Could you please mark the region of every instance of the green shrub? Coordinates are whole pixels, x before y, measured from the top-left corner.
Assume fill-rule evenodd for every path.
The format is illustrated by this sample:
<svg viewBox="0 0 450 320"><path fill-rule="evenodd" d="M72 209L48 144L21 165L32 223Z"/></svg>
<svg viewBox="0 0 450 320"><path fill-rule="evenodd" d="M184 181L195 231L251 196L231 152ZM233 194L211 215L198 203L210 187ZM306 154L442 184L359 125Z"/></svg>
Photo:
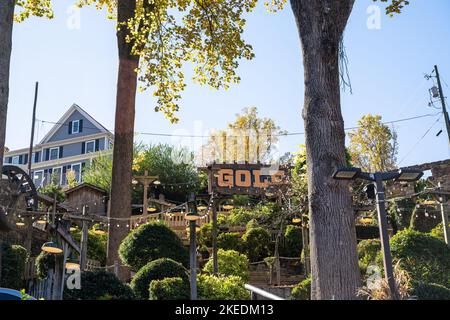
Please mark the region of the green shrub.
<svg viewBox="0 0 450 320"><path fill-rule="evenodd" d="M43 279L47 278L49 269L55 269L55 255L49 253L41 252L37 257L35 261L36 271L38 278Z"/></svg>
<svg viewBox="0 0 450 320"><path fill-rule="evenodd" d="M100 235L96 234L91 230L89 230L88 235L87 255L88 259L99 261L101 265L106 265L107 245L107 235ZM73 238L80 243L81 237L81 231L72 234Z"/></svg>
<svg viewBox="0 0 450 320"><path fill-rule="evenodd" d="M81 289L68 289L67 286L64 290L64 299L67 300L131 300L135 298L130 287L119 280L113 273L102 270L97 270L95 271L87 271L81 273Z"/></svg>
<svg viewBox="0 0 450 320"><path fill-rule="evenodd" d="M294 287L291 293L291 300L310 300L311 296L311 277L308 278L304 280Z"/></svg>
<svg viewBox="0 0 450 320"><path fill-rule="evenodd" d="M218 249L218 270L219 274L227 276L237 276L241 277L244 281L248 280L249 275L248 270L248 266L249 262L246 256L234 250L228 250ZM209 273L213 273L213 261L211 258L206 264L203 269L204 271Z"/></svg>
<svg viewBox="0 0 450 320"><path fill-rule="evenodd" d="M129 234L121 243L119 249L119 253L121 260L133 270L136 272L151 261L161 258L169 258L181 263L187 267L189 264L189 255L187 250L183 245L181 241L175 233L168 227L160 223L148 223L141 226Z"/></svg>
<svg viewBox="0 0 450 320"><path fill-rule="evenodd" d="M185 300L190 299L190 288L188 282L180 278L165 278L161 280L155 280L151 281L149 290L150 294L150 300Z"/></svg>
<svg viewBox="0 0 450 320"><path fill-rule="evenodd" d="M244 286L244 281L240 277L232 276L224 277L226 276L215 276L204 274L198 275L198 293L199 299L204 300L250 300L250 293L246 290Z"/></svg>
<svg viewBox="0 0 450 320"><path fill-rule="evenodd" d="M381 241L374 239L364 240L359 242L357 248L358 257L359 261L359 266L361 274L363 278L367 276L367 270L370 265L376 265L378 261L377 262L377 257L381 250Z"/></svg>
<svg viewBox="0 0 450 320"><path fill-rule="evenodd" d="M271 237L269 232L263 228L252 228L254 229L247 230L242 239L243 239L247 256L251 262L261 261L270 255L270 249L269 251L270 241Z"/></svg>
<svg viewBox="0 0 450 320"><path fill-rule="evenodd" d="M412 230L404 230L392 237L390 242L392 255L394 262L400 261L402 267L411 277L413 281L427 283L434 283L442 285L446 287L450 287L450 250L445 242L429 234L422 233Z"/></svg>
<svg viewBox="0 0 450 320"><path fill-rule="evenodd" d="M150 262L139 270L134 276L130 284L137 298L144 300L149 299L149 291L150 283L154 280L161 280L165 278L179 277L188 283L188 275L186 270L183 265L171 259L167 258L161 258Z"/></svg>
<svg viewBox="0 0 450 320"><path fill-rule="evenodd" d="M378 226L370 225L356 225L356 235L358 240L377 239L379 238L379 228Z"/></svg>
<svg viewBox="0 0 450 320"><path fill-rule="evenodd" d="M302 230L300 227L292 225L287 225L284 236L285 238L285 242L281 249L281 255L287 257L300 257L303 248L302 235Z"/></svg>
<svg viewBox="0 0 450 320"><path fill-rule="evenodd" d="M241 252L243 251L243 242L239 233L235 232L229 232L225 233L222 233L218 235L217 242L219 248L226 250L235 250Z"/></svg>
<svg viewBox="0 0 450 320"><path fill-rule="evenodd" d="M417 297L420 300L450 300L450 289L441 285L432 283L414 283L413 286L412 295Z"/></svg>
<svg viewBox="0 0 450 320"><path fill-rule="evenodd" d="M24 247L17 245L10 245L6 243L2 243L2 251L1 278L0 287L9 288L19 290L23 288L23 276L28 255L27 251Z"/></svg>
<svg viewBox="0 0 450 320"><path fill-rule="evenodd" d="M431 235L432 235L442 240L444 240L444 235L443 224L441 221L436 227L431 230ZM449 227L450 229L450 225L449 223Z"/></svg>
<svg viewBox="0 0 450 320"><path fill-rule="evenodd" d="M201 226L200 230L197 235L198 243L199 247L200 246L212 247L212 223L208 223Z"/></svg>
<svg viewBox="0 0 450 320"><path fill-rule="evenodd" d="M410 228L417 231L426 233L431 231L432 229L436 227L440 220L432 218L432 216L436 216L436 213L429 213L435 211L435 208L432 206L425 206L424 205L415 208L411 216L410 224Z"/></svg>
<svg viewBox="0 0 450 320"><path fill-rule="evenodd" d="M391 217L393 217L396 222L398 230L403 230L409 228L411 217L414 210L416 206L415 200L409 198L407 199L403 199L395 202L390 205L388 210Z"/></svg>

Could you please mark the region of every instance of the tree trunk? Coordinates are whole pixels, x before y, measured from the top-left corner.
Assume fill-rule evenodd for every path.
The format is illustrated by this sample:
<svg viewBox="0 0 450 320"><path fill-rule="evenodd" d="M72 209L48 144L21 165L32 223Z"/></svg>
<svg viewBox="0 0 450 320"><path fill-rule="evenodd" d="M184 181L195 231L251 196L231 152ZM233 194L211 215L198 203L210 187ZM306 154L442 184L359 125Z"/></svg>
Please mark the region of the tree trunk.
<svg viewBox="0 0 450 320"><path fill-rule="evenodd" d="M5 148L6 126L9 91L10 56L11 58L12 44L13 18L14 14L15 0L2 0L0 3L0 180L1 176Z"/></svg>
<svg viewBox="0 0 450 320"><path fill-rule="evenodd" d="M133 45L124 41L128 32L126 27L122 26L117 35L119 58L119 65L116 104L115 125L115 133L113 153L113 163L110 218L129 218L131 215L131 191L133 146L135 111L135 99L137 87L137 75L135 71L139 63L139 57L135 56L131 53ZM121 242L131 229L127 226L128 222L124 221L119 222L112 220L110 226L108 244L108 265L114 265L115 261L119 261L118 249ZM122 0L118 0L118 23L125 22L134 17L136 4L136 1ZM119 278L126 280L128 276L127 269L121 267L119 270Z"/></svg>
<svg viewBox="0 0 450 320"><path fill-rule="evenodd" d="M310 243L312 286L312 299L355 299L360 282L356 246L356 237L351 199L346 182L334 180L331 175L338 168L346 165L345 154L345 138L344 125L340 105L340 90L338 61L339 45L355 0L291 0L291 5L297 24L302 45L304 63L305 91L303 117L305 125L307 158L310 225Z"/></svg>

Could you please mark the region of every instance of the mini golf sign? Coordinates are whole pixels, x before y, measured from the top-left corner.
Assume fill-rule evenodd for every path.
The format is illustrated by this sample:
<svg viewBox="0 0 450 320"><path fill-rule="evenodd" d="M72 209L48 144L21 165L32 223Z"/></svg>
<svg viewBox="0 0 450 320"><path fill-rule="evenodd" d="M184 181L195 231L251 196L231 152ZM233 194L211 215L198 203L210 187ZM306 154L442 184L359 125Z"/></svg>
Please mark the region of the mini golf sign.
<svg viewBox="0 0 450 320"><path fill-rule="evenodd" d="M236 194L259 195L264 194L287 184L287 169L276 166L257 164L214 164L208 167L209 175L209 192L212 192L222 194Z"/></svg>

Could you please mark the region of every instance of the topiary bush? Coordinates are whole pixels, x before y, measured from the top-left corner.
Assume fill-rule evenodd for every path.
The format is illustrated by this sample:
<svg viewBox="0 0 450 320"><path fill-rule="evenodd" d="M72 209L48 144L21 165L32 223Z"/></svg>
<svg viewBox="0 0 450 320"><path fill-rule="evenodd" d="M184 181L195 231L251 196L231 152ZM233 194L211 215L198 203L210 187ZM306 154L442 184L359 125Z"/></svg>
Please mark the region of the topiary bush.
<svg viewBox="0 0 450 320"><path fill-rule="evenodd" d="M47 278L49 269L55 269L55 255L49 253L41 252L37 257L35 261L36 271L36 273L39 279L43 279Z"/></svg>
<svg viewBox="0 0 450 320"><path fill-rule="evenodd" d="M219 274L227 276L237 276L241 278L245 281L249 278L248 266L249 262L248 258L244 255L234 250L228 250L218 249L218 270ZM213 273L213 262L211 258L206 264L202 270L209 273Z"/></svg>
<svg viewBox="0 0 450 320"><path fill-rule="evenodd" d="M130 300L134 299L134 295L130 287L119 280L113 273L102 270L96 270L94 271L86 271L81 273L81 289L68 289L67 286L64 290L64 300Z"/></svg>
<svg viewBox="0 0 450 320"><path fill-rule="evenodd" d="M10 245L6 243L2 243L2 248L1 252L2 256L1 271L1 275L0 287L9 288L19 290L23 288L23 276L25 269L26 262L28 258L28 254L27 250L23 247L19 245Z"/></svg>
<svg viewBox="0 0 450 320"><path fill-rule="evenodd" d="M400 261L401 266L411 277L413 281L427 283L435 283L446 287L450 287L450 250L445 242L431 235L411 230L404 230L392 237L390 242L392 255L394 262ZM381 252L379 255L379 261L381 261Z"/></svg>
<svg viewBox="0 0 450 320"><path fill-rule="evenodd" d="M265 229L260 227L258 228L254 228L246 231L242 238L244 242L246 254L250 261L253 262L261 261L270 255L270 242L271 238L270 233Z"/></svg>
<svg viewBox="0 0 450 320"><path fill-rule="evenodd" d="M413 289L410 295L416 296L420 300L450 300L450 289L438 284L430 283L419 283L421 282L413 284Z"/></svg>
<svg viewBox="0 0 450 320"><path fill-rule="evenodd" d="M308 277L308 278L304 280L297 285L292 289L291 296L291 300L310 300L311 298L311 277Z"/></svg>
<svg viewBox="0 0 450 320"><path fill-rule="evenodd" d="M199 299L204 300L250 300L250 293L246 290L244 286L244 281L240 277L232 276L215 276L204 274L198 276L197 286L198 284L198 293Z"/></svg>
<svg viewBox="0 0 450 320"><path fill-rule="evenodd" d="M136 272L151 261L161 258L169 258L181 263L187 267L189 264L189 254L179 238L171 229L161 223L148 223L141 226L129 234L121 243L119 249L119 254L122 261L134 271ZM145 291L148 291L148 285Z"/></svg>
<svg viewBox="0 0 450 320"><path fill-rule="evenodd" d="M149 299L149 291L150 283L154 280L161 280L165 278L169 278L178 277L184 281L188 282L188 277L187 270L183 266L183 265L171 259L167 258L161 258L150 262L139 270L134 276L130 284L135 294L138 299L147 300Z"/></svg>
<svg viewBox="0 0 450 320"><path fill-rule="evenodd" d="M227 233L222 233L218 235L217 242L218 248L220 248L226 250L235 250L241 252L245 251L244 250L244 244L239 233L235 232L225 232Z"/></svg>
<svg viewBox="0 0 450 320"><path fill-rule="evenodd" d="M150 294L149 300L186 300L190 299L190 288L188 282L178 277L176 278L165 278L161 280L155 280L151 281L149 290Z"/></svg>
<svg viewBox="0 0 450 320"><path fill-rule="evenodd" d="M292 225L287 225L284 236L285 242L281 249L281 255L287 257L300 257L303 248L302 235L302 231L301 227L296 226Z"/></svg>

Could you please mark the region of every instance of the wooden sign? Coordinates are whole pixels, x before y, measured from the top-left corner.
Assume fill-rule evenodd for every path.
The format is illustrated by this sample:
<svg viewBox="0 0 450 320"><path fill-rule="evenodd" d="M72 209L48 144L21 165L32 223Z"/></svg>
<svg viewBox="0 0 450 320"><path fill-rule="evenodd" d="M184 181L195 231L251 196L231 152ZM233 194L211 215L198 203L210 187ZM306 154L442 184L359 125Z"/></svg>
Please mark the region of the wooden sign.
<svg viewBox="0 0 450 320"><path fill-rule="evenodd" d="M214 164L208 167L209 175L209 193L230 194L261 195L288 184L288 169L275 166L265 165L259 164Z"/></svg>

